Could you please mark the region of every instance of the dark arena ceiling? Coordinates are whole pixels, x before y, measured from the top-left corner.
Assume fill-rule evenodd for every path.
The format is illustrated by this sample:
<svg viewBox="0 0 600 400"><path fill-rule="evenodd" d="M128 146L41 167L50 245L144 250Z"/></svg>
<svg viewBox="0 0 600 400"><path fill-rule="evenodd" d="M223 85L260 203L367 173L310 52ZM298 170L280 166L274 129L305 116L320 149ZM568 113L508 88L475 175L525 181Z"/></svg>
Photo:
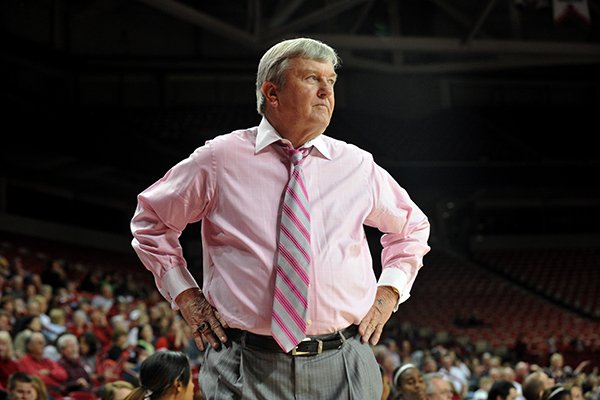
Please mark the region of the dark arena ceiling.
<svg viewBox="0 0 600 400"><path fill-rule="evenodd" d="M38 1L6 0L0 4L1 13L4 128L1 161L2 197L0 213L87 225L92 215L101 216L93 228L124 232L135 205L135 195L211 136L258 123L253 82L258 59L269 46L282 39L306 35L326 42L337 50L342 60L342 75L338 85L336 113L329 133L373 152L377 160L410 189L465 189L468 194L486 188L511 186L535 190L537 186L586 192L590 177L597 176L599 159L590 143L599 130L600 98L600 0L573 1L574 9L557 9L558 0L339 0L311 1L285 0L207 1L149 0L42 0Z"/></svg>

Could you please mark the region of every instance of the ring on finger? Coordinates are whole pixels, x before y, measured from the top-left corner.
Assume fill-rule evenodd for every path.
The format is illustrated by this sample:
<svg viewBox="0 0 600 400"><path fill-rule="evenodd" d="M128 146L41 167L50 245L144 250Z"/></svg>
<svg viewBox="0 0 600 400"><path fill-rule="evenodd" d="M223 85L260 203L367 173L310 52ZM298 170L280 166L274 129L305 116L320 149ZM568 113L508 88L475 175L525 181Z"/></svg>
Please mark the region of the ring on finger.
<svg viewBox="0 0 600 400"><path fill-rule="evenodd" d="M206 322L202 322L198 327L197 330L201 333L203 333L209 329L209 327L207 323Z"/></svg>

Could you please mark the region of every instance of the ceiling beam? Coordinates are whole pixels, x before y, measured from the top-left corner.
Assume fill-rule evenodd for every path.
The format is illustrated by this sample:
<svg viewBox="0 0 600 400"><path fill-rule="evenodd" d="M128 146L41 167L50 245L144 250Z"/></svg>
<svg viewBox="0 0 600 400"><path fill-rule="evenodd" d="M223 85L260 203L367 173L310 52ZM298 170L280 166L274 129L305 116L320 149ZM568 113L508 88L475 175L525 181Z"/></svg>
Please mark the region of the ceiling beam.
<svg viewBox="0 0 600 400"><path fill-rule="evenodd" d="M525 41L486 39L477 39L465 44L460 38L441 38L419 37L390 37L330 34L314 34L313 37L320 39L337 49L372 51L396 51L396 50L431 53L496 54L520 54L536 56L541 55L575 56L588 57L596 60L600 60L600 45L575 42Z"/></svg>
<svg viewBox="0 0 600 400"><path fill-rule="evenodd" d="M187 5L175 0L137 0L140 2L195 25L202 29L210 31L218 35L245 45L255 47L259 47L259 42L256 36L228 24L220 20Z"/></svg>

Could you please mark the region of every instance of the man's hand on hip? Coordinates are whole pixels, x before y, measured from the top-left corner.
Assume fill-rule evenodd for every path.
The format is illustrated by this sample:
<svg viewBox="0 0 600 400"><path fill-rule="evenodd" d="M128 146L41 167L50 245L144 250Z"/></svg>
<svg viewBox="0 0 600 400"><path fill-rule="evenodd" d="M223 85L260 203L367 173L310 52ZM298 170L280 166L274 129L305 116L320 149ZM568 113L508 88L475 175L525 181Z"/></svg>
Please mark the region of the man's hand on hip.
<svg viewBox="0 0 600 400"><path fill-rule="evenodd" d="M221 349L221 343L228 345L228 339L224 331L228 326L217 311L210 305L199 288L191 288L184 291L177 296L175 301L183 317L192 330L196 345L202 352L205 348L205 340L216 350Z"/></svg>
<svg viewBox="0 0 600 400"><path fill-rule="evenodd" d="M378 286L374 303L366 315L362 320L359 326L359 332L362 338L362 342L365 343L369 342L372 345L376 345L380 338L385 324L389 319L395 307L398 300L398 293L390 286Z"/></svg>

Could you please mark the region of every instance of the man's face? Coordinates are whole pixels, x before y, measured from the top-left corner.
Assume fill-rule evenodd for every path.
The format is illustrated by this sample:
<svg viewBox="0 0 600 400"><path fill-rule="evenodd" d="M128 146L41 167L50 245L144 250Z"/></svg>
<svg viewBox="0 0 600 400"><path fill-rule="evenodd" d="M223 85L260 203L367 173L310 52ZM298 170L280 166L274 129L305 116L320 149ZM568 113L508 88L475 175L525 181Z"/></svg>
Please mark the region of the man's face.
<svg viewBox="0 0 600 400"><path fill-rule="evenodd" d="M26 382L16 382L14 390L11 391L11 400L36 400L37 396L37 392L36 392L34 387L33 387L32 383Z"/></svg>
<svg viewBox="0 0 600 400"><path fill-rule="evenodd" d="M66 341L60 351L63 356L67 359L71 360L75 360L80 357L79 356L79 347L78 342L74 341Z"/></svg>
<svg viewBox="0 0 600 400"><path fill-rule="evenodd" d="M40 357L42 356L45 344L46 344L45 341L44 337L40 334L33 334L36 335L31 338L27 348L29 353L35 356Z"/></svg>
<svg viewBox="0 0 600 400"><path fill-rule="evenodd" d="M331 63L318 61L302 58L293 58L289 60L284 84L276 89L277 94L276 107L281 118L287 125L300 127L312 133L308 139L312 139L325 131L330 122L335 104L334 87L337 75Z"/></svg>
<svg viewBox="0 0 600 400"><path fill-rule="evenodd" d="M453 397L453 393L450 382L444 379L440 378L433 378L432 381L433 390L431 393L427 393L427 400L449 400Z"/></svg>

